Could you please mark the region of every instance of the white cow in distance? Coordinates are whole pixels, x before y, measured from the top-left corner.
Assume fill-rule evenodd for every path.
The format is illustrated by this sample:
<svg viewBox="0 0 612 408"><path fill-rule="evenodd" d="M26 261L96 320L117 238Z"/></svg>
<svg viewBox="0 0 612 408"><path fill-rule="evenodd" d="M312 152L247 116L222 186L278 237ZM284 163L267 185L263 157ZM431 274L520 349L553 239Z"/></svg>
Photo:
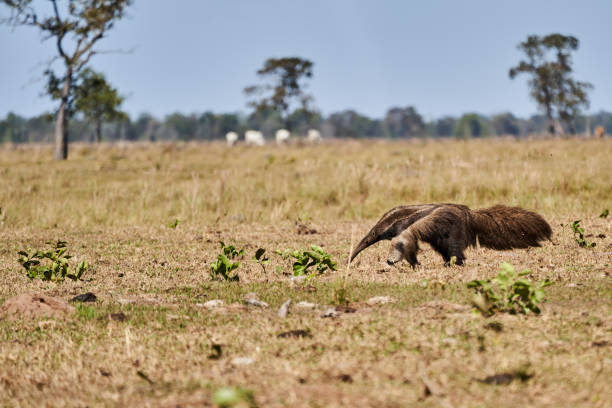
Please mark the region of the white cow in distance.
<svg viewBox="0 0 612 408"><path fill-rule="evenodd" d="M276 131L275 136L276 142L277 144L281 144L289 140L291 135L289 131L286 129L280 129Z"/></svg>
<svg viewBox="0 0 612 408"><path fill-rule="evenodd" d="M238 139L238 134L235 132L231 131L225 134L227 145L231 147L232 146L236 143Z"/></svg>
<svg viewBox="0 0 612 408"><path fill-rule="evenodd" d="M265 140L263 136L262 132L254 130L247 130L245 133L245 141L247 145L264 146L265 144Z"/></svg>
<svg viewBox="0 0 612 408"><path fill-rule="evenodd" d="M309 129L307 133L307 140L312 143L317 143L321 141L321 135L319 131L315 129Z"/></svg>

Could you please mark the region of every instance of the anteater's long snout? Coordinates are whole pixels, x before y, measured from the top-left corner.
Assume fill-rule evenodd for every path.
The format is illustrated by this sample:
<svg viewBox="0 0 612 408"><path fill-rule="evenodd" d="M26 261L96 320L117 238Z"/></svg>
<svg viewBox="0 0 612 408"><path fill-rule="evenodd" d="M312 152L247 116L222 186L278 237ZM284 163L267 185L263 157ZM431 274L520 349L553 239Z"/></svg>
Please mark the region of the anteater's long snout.
<svg viewBox="0 0 612 408"><path fill-rule="evenodd" d="M362 251L368 247L372 245L378 241L377 237L371 234L368 234L363 238L355 249L352 253L350 257L349 263L353 261L356 256Z"/></svg>

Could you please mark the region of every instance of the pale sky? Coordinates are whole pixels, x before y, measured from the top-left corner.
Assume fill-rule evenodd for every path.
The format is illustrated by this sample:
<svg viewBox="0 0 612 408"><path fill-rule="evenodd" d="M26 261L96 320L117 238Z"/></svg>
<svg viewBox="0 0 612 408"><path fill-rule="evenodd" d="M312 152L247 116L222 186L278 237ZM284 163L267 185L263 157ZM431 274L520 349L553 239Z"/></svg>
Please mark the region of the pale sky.
<svg viewBox="0 0 612 408"><path fill-rule="evenodd" d="M128 18L119 22L98 48L105 50L130 50L134 52L97 55L92 60L92 67L106 74L108 80L127 97L124 107L132 116L145 112L161 117L176 110L183 113L248 111L242 88L257 82L255 72L268 57L299 56L314 61L314 76L310 88L318 108L325 114L350 108L374 117L382 117L389 107L412 105L428 119L474 111L485 114L510 111L522 117L538 112L536 106L529 98L525 79L509 80L507 70L521 58L516 46L530 34L544 35L553 32L577 36L582 44L574 58L575 78L593 83L590 111L612 110L612 1L526 0L430 0L426 1L392 0L365 1L357 0L136 0L130 9ZM11 28L0 26L0 117L11 111L30 117L55 106L42 93L44 84L39 80L46 61L56 52L53 41L41 42L41 35L32 27ZM7 9L0 5L0 16L7 16Z"/></svg>

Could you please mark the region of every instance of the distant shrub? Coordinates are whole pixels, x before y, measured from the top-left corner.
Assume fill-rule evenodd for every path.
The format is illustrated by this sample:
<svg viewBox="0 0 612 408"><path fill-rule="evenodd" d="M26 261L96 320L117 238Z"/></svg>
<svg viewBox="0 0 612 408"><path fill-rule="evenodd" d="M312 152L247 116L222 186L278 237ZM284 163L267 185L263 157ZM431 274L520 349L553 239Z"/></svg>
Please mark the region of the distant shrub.
<svg viewBox="0 0 612 408"><path fill-rule="evenodd" d="M576 241L580 247L589 248L597 246L595 242L590 242L585 239L585 230L580 225L581 220L576 220L571 224L571 228L573 232Z"/></svg>
<svg viewBox="0 0 612 408"><path fill-rule="evenodd" d="M264 266L270 263L270 259L265 255L266 250L263 248L258 248L253 258L253 260L261 266L265 274L266 270Z"/></svg>
<svg viewBox="0 0 612 408"><path fill-rule="evenodd" d="M240 407L245 408L253 408L257 407L252 391L240 387L232 386L228 386L222 387L216 389L213 394L213 402L220 408L236 408Z"/></svg>
<svg viewBox="0 0 612 408"><path fill-rule="evenodd" d="M540 310L538 305L544 298L545 294L543 288L552 284L548 279L539 283L534 283L522 277L527 275L532 272L527 270L517 273L512 265L504 262L500 265L500 269L496 278L488 280L474 280L468 283L467 287L475 291L472 301L473 305L485 316L489 316L497 312L518 313L522 313L527 314L531 312L539 314Z"/></svg>
<svg viewBox="0 0 612 408"><path fill-rule="evenodd" d="M293 276L300 276L307 275L310 268L314 267L315 271L320 274L325 272L328 269L333 270L337 270L337 263L331 259L331 255L327 253L320 247L315 245L311 245L310 250L282 251L278 250L274 251L284 259L291 258L295 260L293 264ZM311 272L311 277L314 276L315 272Z"/></svg>
<svg viewBox="0 0 612 408"><path fill-rule="evenodd" d="M211 265L211 271L210 275L212 280L221 279L227 281L238 281L240 277L236 274L232 274L233 271L240 267L240 263L232 261L236 258L244 256L244 249L239 250L233 245L227 245L222 241L220 241L221 248L223 252L217 256L217 260Z"/></svg>
<svg viewBox="0 0 612 408"><path fill-rule="evenodd" d="M26 271L26 276L31 279L39 278L45 281L62 282L67 278L74 280L80 279L89 266L86 260L83 261L74 269L70 267L68 261L73 256L67 255L67 242L63 241L57 241L50 250L30 250L30 253L23 250L18 252L19 256L18 261ZM48 241L47 245L52 245Z"/></svg>

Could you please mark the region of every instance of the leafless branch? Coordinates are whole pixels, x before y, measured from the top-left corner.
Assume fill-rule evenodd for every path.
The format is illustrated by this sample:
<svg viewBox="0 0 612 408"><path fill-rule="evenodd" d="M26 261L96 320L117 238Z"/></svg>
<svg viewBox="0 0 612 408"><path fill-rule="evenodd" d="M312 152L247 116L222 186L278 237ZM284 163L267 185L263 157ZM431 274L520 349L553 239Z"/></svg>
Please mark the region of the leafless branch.
<svg viewBox="0 0 612 408"><path fill-rule="evenodd" d="M59 10L58 9L56 0L49 0L52 2L55 16L58 23L58 24L62 21L59 14Z"/></svg>
<svg viewBox="0 0 612 408"><path fill-rule="evenodd" d="M81 70L89 61L93 55L97 54L98 53L94 50L93 50L88 53L76 67L75 71L77 72Z"/></svg>
<svg viewBox="0 0 612 408"><path fill-rule="evenodd" d="M119 54L122 55L131 55L140 47L136 46L126 50L120 49L97 50L94 51L98 55Z"/></svg>

